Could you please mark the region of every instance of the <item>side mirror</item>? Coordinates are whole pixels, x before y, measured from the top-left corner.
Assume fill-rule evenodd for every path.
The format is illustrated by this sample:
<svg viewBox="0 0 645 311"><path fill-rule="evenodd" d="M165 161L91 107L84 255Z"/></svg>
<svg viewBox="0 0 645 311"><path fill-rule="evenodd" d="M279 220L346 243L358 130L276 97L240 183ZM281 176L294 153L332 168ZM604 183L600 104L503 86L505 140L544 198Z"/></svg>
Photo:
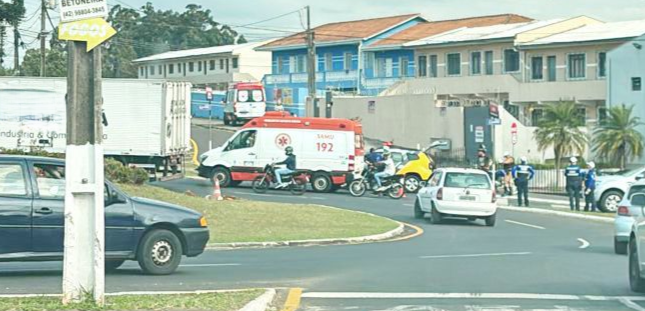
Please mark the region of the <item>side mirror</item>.
<svg viewBox="0 0 645 311"><path fill-rule="evenodd" d="M121 204L126 203L126 199L121 195L117 192L112 189L109 189L109 196L105 198L105 207L116 204Z"/></svg>
<svg viewBox="0 0 645 311"><path fill-rule="evenodd" d="M637 181L645 178L645 173L639 173L639 174L635 176L635 180L637 180Z"/></svg>
<svg viewBox="0 0 645 311"><path fill-rule="evenodd" d="M645 207L645 194L639 193L631 196L630 201L631 205L637 207L641 207L641 208Z"/></svg>

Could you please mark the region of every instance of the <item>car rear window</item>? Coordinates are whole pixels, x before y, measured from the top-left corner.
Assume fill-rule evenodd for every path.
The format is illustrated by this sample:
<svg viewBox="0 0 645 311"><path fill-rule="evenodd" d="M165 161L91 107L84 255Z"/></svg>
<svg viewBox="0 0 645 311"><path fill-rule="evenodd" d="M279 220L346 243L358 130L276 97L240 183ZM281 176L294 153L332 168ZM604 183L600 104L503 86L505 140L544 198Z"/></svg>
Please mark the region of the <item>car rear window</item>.
<svg viewBox="0 0 645 311"><path fill-rule="evenodd" d="M631 197L633 194L638 193L645 193L645 185L635 185L631 187L629 191L628 197Z"/></svg>
<svg viewBox="0 0 645 311"><path fill-rule="evenodd" d="M447 173L445 178L444 187L453 188L461 188L484 189L490 189L491 187L490 182L487 176L482 174L472 173L459 173L454 172L450 173Z"/></svg>

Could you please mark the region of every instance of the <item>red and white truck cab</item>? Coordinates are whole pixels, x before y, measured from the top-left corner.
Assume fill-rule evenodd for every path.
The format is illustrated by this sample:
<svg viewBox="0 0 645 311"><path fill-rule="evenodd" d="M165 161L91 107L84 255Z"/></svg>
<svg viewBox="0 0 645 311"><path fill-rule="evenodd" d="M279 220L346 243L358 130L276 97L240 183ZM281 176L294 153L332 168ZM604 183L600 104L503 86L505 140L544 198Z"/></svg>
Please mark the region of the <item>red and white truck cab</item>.
<svg viewBox="0 0 645 311"><path fill-rule="evenodd" d="M225 125L243 123L255 118L264 116L266 111L266 98L265 89L262 83L250 82L240 82L231 84L227 90L226 101L224 105L224 111L223 120Z"/></svg>
<svg viewBox="0 0 645 311"><path fill-rule="evenodd" d="M209 151L200 156L199 176L210 179L217 178L222 186L234 186L244 181L251 181L262 172L265 165L281 161L286 158L284 150L287 146L292 146L297 159L297 170L309 170L313 190L317 192L327 192L338 188L351 181L357 164L363 161L364 146L362 130L362 125L356 121L345 119L305 118L293 117L285 112L267 112L265 116L251 120L239 130L222 146Z"/></svg>

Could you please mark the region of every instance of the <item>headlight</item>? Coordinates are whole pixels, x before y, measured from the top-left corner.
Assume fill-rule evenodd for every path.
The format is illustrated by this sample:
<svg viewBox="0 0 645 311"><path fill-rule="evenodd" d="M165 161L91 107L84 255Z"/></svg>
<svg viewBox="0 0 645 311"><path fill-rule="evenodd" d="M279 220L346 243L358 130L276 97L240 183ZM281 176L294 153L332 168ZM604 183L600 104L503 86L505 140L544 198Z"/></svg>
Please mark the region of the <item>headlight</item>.
<svg viewBox="0 0 645 311"><path fill-rule="evenodd" d="M202 163L204 161L208 158L208 155L204 154L202 154L199 158L199 162Z"/></svg>

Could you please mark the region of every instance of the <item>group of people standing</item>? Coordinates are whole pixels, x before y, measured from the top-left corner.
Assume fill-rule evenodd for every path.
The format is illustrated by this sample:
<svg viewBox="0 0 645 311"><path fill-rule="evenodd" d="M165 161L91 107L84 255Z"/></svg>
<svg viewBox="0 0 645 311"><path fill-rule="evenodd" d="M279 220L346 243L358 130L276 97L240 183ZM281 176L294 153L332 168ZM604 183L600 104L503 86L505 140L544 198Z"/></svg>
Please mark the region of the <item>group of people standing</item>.
<svg viewBox="0 0 645 311"><path fill-rule="evenodd" d="M566 190L569 200L571 210L579 211L582 192L584 190L585 204L584 211L596 211L597 208L594 197L594 193L596 186L596 174L594 162L588 162L586 171L577 165L577 157L571 157L569 165L564 172L566 179ZM495 180L501 180L504 188L504 196L511 196L513 191L513 182L517 190L517 205L529 207L528 190L528 182L533 179L535 172L532 166L528 164L527 158L522 156L518 165L510 153L506 152L500 162L501 169L495 172ZM477 165L479 169L483 170L491 174L492 162L490 158L487 154L486 149L482 146L478 151Z"/></svg>

